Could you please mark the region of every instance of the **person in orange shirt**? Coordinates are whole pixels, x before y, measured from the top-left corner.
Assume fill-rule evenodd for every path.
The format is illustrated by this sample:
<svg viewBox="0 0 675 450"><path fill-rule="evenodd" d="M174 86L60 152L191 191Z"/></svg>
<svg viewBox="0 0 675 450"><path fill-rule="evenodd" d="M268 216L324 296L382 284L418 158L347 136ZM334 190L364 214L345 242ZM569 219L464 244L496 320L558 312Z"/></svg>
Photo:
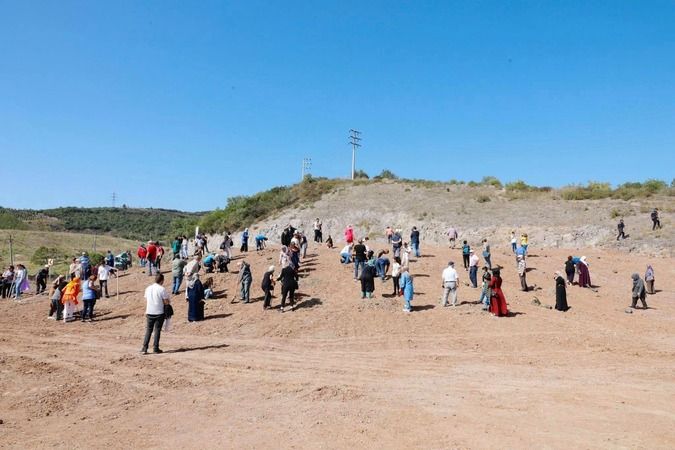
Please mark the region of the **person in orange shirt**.
<svg viewBox="0 0 675 450"><path fill-rule="evenodd" d="M62 292L61 301L64 306L64 313L63 317L64 323L69 322L74 320L74 313L78 303L78 299L81 289L81 279L73 274L71 276L71 280L64 288Z"/></svg>

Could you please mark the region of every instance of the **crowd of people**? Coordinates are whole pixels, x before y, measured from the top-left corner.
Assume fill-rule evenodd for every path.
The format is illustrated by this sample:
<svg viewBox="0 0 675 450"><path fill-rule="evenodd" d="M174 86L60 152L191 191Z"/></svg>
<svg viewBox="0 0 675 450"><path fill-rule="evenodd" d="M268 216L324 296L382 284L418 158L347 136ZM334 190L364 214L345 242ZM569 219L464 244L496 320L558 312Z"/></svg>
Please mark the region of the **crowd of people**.
<svg viewBox="0 0 675 450"><path fill-rule="evenodd" d="M161 331L170 329L173 312L172 298L181 294L183 280L188 322L205 320L205 301L214 296L213 277L202 280L202 274L229 272L228 266L233 258L233 236L226 231L217 251L209 251L208 236L201 233L195 235L191 251L187 236L177 236L171 243L171 296L163 286L162 261L166 252L160 241L152 240L139 245L136 254L140 268L154 281L145 291L147 323L142 352L147 353L151 336L155 335L154 350L160 354L159 342ZM339 253L339 263L351 267L350 274L357 283L361 298L366 300L375 297L376 280L380 280L383 287L391 280L391 298L402 297L403 312L412 313L415 293L412 264L422 257L422 232L414 225L405 239L402 229L388 226L383 233L388 245L378 250L371 246L369 236L357 237L353 225L348 225L344 231L344 246ZM94 321L96 300L110 294L108 282L118 271L131 266L131 252L127 251L117 256L108 251L102 261L92 261L86 251L73 259L66 274L57 277L51 284L49 291L49 318L68 322L75 320ZM277 283L281 285L279 312L295 311L302 261L307 258L308 240L305 233L288 224L280 234L281 247L278 258L279 274L275 265L270 265L261 277L260 288L263 293L263 310L273 309L274 290ZM477 252L466 238L461 241L462 268L468 273L468 281L465 285L477 290L477 294L461 294L477 298L476 304L497 317L509 316L508 305L502 287L502 266L493 262L490 240L484 238L477 242ZM586 257L569 255L553 277L556 310L568 311L567 287L592 288L590 265ZM529 236L525 233L517 234L513 229L508 240L521 290L526 292L533 289L527 282ZM23 264L6 267L0 280L0 296L18 299L30 289L27 269ZM440 302L443 307L455 307L466 302L458 302L461 287L459 271L451 259L441 273L441 289ZM631 307L636 309L638 301L647 309L646 296L654 293L654 268L649 265L642 279L638 273L632 273ZM251 303L251 294L254 278L251 266L244 257L237 264L238 296L242 304ZM36 295L46 293L51 269L49 264L39 269L35 275ZM334 243L331 234L324 242L322 221L318 218L313 222L314 242L333 249ZM454 250L461 237L458 228L451 227L447 229L448 246ZM245 256L251 236L246 227L240 236L240 253ZM261 232L254 237L257 252L266 250L268 238ZM623 218L619 223L617 240L627 237ZM655 208L651 215L654 230L662 226Z"/></svg>

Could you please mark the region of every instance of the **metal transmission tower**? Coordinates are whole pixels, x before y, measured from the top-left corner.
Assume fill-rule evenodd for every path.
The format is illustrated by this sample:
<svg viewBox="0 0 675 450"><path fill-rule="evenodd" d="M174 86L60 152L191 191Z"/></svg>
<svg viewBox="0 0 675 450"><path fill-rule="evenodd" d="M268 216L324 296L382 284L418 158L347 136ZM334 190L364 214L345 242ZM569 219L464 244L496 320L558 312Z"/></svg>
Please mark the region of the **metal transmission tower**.
<svg viewBox="0 0 675 450"><path fill-rule="evenodd" d="M355 178L355 163L356 149L361 146L360 141L363 139L360 137L361 133L359 130L350 129L350 143L352 146L353 151L352 154L352 166L351 179L354 180Z"/></svg>
<svg viewBox="0 0 675 450"><path fill-rule="evenodd" d="M116 204L116 194L117 193L113 192L111 197L112 199L112 207L115 208Z"/></svg>
<svg viewBox="0 0 675 450"><path fill-rule="evenodd" d="M305 177L306 174L309 174L309 170L311 169L311 158L303 158L302 162L301 181L303 181Z"/></svg>

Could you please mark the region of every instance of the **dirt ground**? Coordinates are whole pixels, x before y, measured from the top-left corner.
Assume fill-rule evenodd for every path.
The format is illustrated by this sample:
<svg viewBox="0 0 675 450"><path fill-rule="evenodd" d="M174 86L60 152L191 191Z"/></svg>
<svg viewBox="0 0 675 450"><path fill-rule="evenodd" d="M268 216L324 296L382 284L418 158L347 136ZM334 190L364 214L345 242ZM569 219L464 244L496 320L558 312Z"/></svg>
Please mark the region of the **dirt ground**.
<svg viewBox="0 0 675 450"><path fill-rule="evenodd" d="M227 289L227 297L208 301L205 322L187 323L184 296L172 297L176 313L173 332L162 333L163 355L139 355L144 328L143 290L150 280L137 267L119 279L120 298L99 300L96 322L63 324L47 319L47 296L0 303L0 448L496 448L675 448L675 275L672 258L655 258L606 250L574 251L588 256L596 290L568 287L569 312L564 313L531 304L535 295L544 304L554 305L553 271L561 269L568 250L532 248L528 281L536 290L520 293L512 255L493 244L493 262L503 266L504 289L512 317L495 319L475 304L480 292L461 283L458 308L440 307L440 273L450 258L461 266L460 250L423 247L423 257L410 263L416 290L413 314L402 313L402 300L391 297L391 281L376 284L376 298L362 301L350 267L340 266L336 250L311 247L303 268L298 309L293 312L263 311L259 283L266 266L277 261L277 249L247 255L254 273L253 304L232 303L236 274L214 275L219 293ZM649 309L628 314L632 271L643 275L648 261L655 267L657 295L648 296ZM469 278L460 268L463 283Z"/></svg>

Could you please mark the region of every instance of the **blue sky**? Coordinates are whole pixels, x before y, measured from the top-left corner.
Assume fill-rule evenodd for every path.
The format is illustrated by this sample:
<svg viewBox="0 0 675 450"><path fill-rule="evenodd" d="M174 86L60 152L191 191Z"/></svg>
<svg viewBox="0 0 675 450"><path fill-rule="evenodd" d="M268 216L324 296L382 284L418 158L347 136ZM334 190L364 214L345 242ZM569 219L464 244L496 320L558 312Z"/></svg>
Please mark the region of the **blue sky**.
<svg viewBox="0 0 675 450"><path fill-rule="evenodd" d="M670 181L675 173L675 1L376 1L201 1L197 2L149 1L0 1L0 206L38 208L63 205L108 206L114 190L119 204L199 210L223 207L228 196L252 193L299 180L302 157L311 157L315 176L344 177L350 174L349 128L361 129L364 140L356 165L373 176L385 168L410 178L470 180L493 174L504 181L522 179L533 184L558 186L591 180L618 182L656 177Z"/></svg>

